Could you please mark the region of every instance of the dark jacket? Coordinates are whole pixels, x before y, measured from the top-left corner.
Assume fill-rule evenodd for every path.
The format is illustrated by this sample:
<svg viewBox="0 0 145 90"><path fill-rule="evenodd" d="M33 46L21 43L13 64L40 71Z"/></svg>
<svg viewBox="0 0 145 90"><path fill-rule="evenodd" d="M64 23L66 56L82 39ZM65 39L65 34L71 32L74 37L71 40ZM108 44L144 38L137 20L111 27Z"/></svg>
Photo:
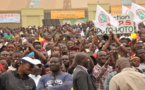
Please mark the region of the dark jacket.
<svg viewBox="0 0 145 90"><path fill-rule="evenodd" d="M74 71L73 74L73 86L74 90L96 90L95 86L93 84L91 79L88 74L82 67L78 66L77 66Z"/></svg>
<svg viewBox="0 0 145 90"><path fill-rule="evenodd" d="M22 78L20 76L17 72L18 71L10 71L3 73L0 77L0 90L36 90L36 86L34 81L32 80L34 79L32 79L26 75Z"/></svg>

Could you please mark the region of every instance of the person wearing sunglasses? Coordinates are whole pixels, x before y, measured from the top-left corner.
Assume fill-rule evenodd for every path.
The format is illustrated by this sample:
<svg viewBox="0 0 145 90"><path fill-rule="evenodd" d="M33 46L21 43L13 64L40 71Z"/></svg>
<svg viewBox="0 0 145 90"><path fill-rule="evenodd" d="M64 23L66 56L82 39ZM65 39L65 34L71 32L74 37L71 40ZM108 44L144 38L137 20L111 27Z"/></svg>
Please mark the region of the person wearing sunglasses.
<svg viewBox="0 0 145 90"><path fill-rule="evenodd" d="M28 57L24 57L20 60L20 64L18 68L18 69L10 71L3 73L0 77L0 90L36 90L36 86L34 80L28 76L31 72L33 67L34 67L35 63L35 62L32 58Z"/></svg>
<svg viewBox="0 0 145 90"><path fill-rule="evenodd" d="M61 69L62 63L61 58L59 57L52 57L50 60L50 69L52 72L52 73L42 76L41 79L40 79L36 90L70 90L70 89L73 85L73 79L71 75L65 72L62 72L62 67Z"/></svg>
<svg viewBox="0 0 145 90"><path fill-rule="evenodd" d="M41 77L41 75L40 75L42 71L42 65L40 61L41 60L36 59L32 59L35 61L35 64L30 75L28 76L30 77L35 81L36 87L38 84L39 80Z"/></svg>

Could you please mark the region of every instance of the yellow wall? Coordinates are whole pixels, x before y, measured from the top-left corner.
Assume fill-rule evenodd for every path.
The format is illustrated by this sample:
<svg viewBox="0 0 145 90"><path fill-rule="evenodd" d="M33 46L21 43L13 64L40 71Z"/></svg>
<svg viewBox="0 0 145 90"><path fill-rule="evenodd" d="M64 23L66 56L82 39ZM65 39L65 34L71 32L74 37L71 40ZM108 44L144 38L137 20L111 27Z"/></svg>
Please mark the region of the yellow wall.
<svg viewBox="0 0 145 90"><path fill-rule="evenodd" d="M93 3L95 4L88 4L88 19L91 20L95 20L96 11L97 3ZM110 8L109 9L109 4L107 3L101 3L100 6L108 12L109 12Z"/></svg>
<svg viewBox="0 0 145 90"><path fill-rule="evenodd" d="M44 18L44 10L40 8L25 8L21 10L22 24L23 27L28 27L29 25L34 26L35 24L36 27L41 26L43 25L42 21Z"/></svg>

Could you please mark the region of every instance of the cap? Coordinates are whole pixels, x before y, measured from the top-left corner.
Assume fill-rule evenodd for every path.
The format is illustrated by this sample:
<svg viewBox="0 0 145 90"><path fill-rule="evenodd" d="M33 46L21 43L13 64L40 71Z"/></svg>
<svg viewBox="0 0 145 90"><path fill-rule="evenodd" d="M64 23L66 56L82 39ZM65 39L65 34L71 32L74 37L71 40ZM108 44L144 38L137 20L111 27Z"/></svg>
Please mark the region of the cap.
<svg viewBox="0 0 145 90"><path fill-rule="evenodd" d="M130 61L135 60L135 59L140 60L140 58L136 56L132 57L131 57Z"/></svg>
<svg viewBox="0 0 145 90"><path fill-rule="evenodd" d="M41 63L41 61L37 59L33 59L33 60L35 64L34 65L42 64Z"/></svg>
<svg viewBox="0 0 145 90"><path fill-rule="evenodd" d="M41 61L37 59L33 59L34 63L35 63L34 66L34 67L39 68L43 67L42 66Z"/></svg>
<svg viewBox="0 0 145 90"><path fill-rule="evenodd" d="M122 36L118 39L122 40L120 39L125 39L127 37L124 36Z"/></svg>
<svg viewBox="0 0 145 90"><path fill-rule="evenodd" d="M35 62L32 58L28 57L23 57L20 62L21 63L29 63L35 65Z"/></svg>

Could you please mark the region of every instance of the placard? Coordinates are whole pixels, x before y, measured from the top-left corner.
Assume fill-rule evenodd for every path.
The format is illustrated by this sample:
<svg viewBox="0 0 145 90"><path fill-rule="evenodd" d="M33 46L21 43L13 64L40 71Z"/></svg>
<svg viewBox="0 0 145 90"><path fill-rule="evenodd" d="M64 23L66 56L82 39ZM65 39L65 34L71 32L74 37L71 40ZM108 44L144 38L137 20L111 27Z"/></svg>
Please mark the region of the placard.
<svg viewBox="0 0 145 90"><path fill-rule="evenodd" d="M112 17L116 18L116 21L117 19L119 23L119 27L118 28L110 25L111 24L107 24L107 26L106 30L104 30L102 31L101 29L97 28L97 35L109 34L109 31L113 31L114 34L127 33L133 33L134 31L134 27L133 18L131 16L127 15L116 15Z"/></svg>

